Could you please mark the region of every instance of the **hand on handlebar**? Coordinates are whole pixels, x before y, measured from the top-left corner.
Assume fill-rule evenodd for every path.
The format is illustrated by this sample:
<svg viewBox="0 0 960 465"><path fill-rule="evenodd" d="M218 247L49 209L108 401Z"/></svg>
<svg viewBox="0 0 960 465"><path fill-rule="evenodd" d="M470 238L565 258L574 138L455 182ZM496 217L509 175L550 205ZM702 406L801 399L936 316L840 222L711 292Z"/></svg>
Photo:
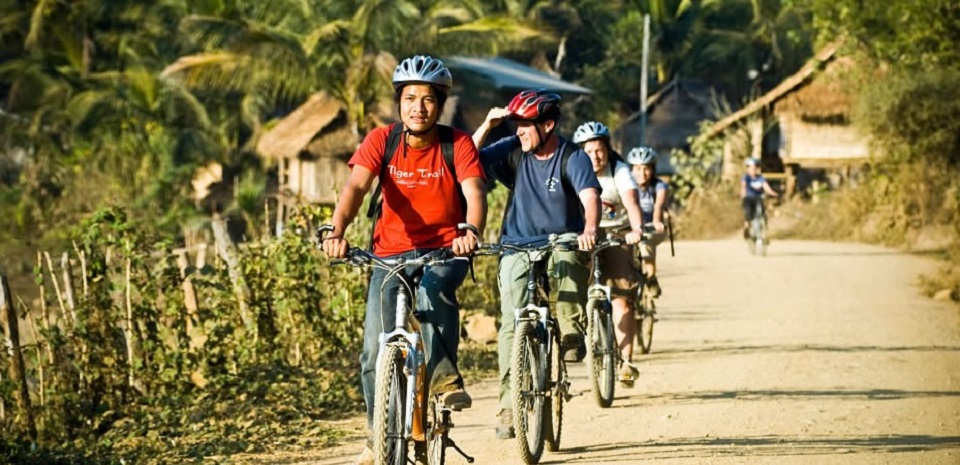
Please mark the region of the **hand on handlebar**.
<svg viewBox="0 0 960 465"><path fill-rule="evenodd" d="M472 254L477 250L479 243L476 235L472 231L468 231L464 236L461 236L454 239L451 246L452 252L457 256L467 256Z"/></svg>
<svg viewBox="0 0 960 465"><path fill-rule="evenodd" d="M341 259L345 257L348 249L349 249L349 244L346 239L339 237L332 237L328 236L322 240L321 247L324 253L325 253L332 258L337 259Z"/></svg>
<svg viewBox="0 0 960 465"><path fill-rule="evenodd" d="M639 231L629 231L625 236L625 240L628 245L633 245L637 244L642 241L643 237L643 233Z"/></svg>
<svg viewBox="0 0 960 465"><path fill-rule="evenodd" d="M661 222L659 222L655 221L650 224L656 229L654 230L658 233L662 233L665 229L665 225Z"/></svg>
<svg viewBox="0 0 960 465"><path fill-rule="evenodd" d="M346 255L349 248L349 242L340 235L334 235L334 227L331 225L324 225L317 229L317 239L320 243L321 248L325 254L334 259L343 259ZM324 232L330 233L324 237Z"/></svg>
<svg viewBox="0 0 960 465"><path fill-rule="evenodd" d="M597 242L597 235L595 230L586 230L577 237L578 246L581 251L589 251L593 249Z"/></svg>

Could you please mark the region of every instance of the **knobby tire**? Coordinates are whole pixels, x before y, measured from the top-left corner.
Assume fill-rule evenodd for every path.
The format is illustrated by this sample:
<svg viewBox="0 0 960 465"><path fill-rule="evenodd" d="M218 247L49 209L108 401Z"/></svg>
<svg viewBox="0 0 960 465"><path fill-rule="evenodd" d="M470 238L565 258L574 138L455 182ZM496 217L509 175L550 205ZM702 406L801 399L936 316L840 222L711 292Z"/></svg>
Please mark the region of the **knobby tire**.
<svg viewBox="0 0 960 465"><path fill-rule="evenodd" d="M404 417L406 409L406 391L407 379L403 372L404 364L404 355L400 346L394 345L387 345L384 349L378 364L376 374L376 386L374 402L373 443L373 450L376 464L393 465L406 465L408 449L404 434Z"/></svg>
<svg viewBox="0 0 960 465"><path fill-rule="evenodd" d="M446 447L445 443L448 432L445 428L440 430L439 426L443 421L441 408L437 404L436 398L430 401L429 412L430 412L429 423L429 429L427 433L427 465L444 465L445 461L445 451Z"/></svg>
<svg viewBox="0 0 960 465"><path fill-rule="evenodd" d="M612 317L608 301L595 299L588 302L588 327L589 340L587 345L591 379L595 399L600 408L607 408L611 406L614 398L616 375L616 365Z"/></svg>
<svg viewBox="0 0 960 465"><path fill-rule="evenodd" d="M549 376L551 397L550 398L551 409L545 409L545 414L548 418L544 418L544 423L549 429L545 435L546 450L553 452L559 450L562 433L563 411L563 406L566 400L566 394L565 363L562 358L559 336L555 335L552 342L552 348L550 352Z"/></svg>
<svg viewBox="0 0 960 465"><path fill-rule="evenodd" d="M534 326L528 321L522 321L517 324L514 336L510 377L514 426L518 448L522 461L528 465L538 463L544 448L544 400L545 380L542 374L541 366L543 361L540 354L538 337Z"/></svg>

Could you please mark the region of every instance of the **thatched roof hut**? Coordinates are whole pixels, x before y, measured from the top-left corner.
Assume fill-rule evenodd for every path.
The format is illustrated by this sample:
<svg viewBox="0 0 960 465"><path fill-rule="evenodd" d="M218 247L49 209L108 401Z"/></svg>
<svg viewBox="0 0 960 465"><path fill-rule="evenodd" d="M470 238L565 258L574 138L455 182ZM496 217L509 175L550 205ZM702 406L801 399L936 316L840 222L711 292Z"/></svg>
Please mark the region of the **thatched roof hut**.
<svg viewBox="0 0 960 465"><path fill-rule="evenodd" d="M822 67L827 63L835 58L840 44L836 43L831 43L815 55L814 59L807 63L798 71L783 81L773 89L737 111L721 119L700 137L709 138L717 136L741 121L759 111L767 109L789 94L799 89L805 84L809 83Z"/></svg>
<svg viewBox="0 0 960 465"><path fill-rule="evenodd" d="M349 175L349 170L346 164L348 158L354 152L360 141L358 135L347 121L346 108L342 103L325 92L318 92L310 97L307 101L265 133L257 143L257 151L263 156L276 162L278 166L279 196L281 204L293 204L300 200L312 203L333 203L337 193Z"/></svg>
<svg viewBox="0 0 960 465"><path fill-rule="evenodd" d="M686 147L688 138L698 133L700 122L715 118L713 89L700 81L675 78L647 99L647 124L644 141L646 145L654 148L659 154L658 172L665 174L672 174L674 170L669 158L671 150ZM612 138L615 148L623 153L640 144L640 111L630 116L617 128L613 131Z"/></svg>
<svg viewBox="0 0 960 465"><path fill-rule="evenodd" d="M736 177L741 170L740 160L747 155L760 158L765 169L785 172L787 194L793 193L796 173L803 169L837 169L848 174L851 168L865 163L868 158L868 141L851 125L851 115L855 96L847 85L850 73L857 65L852 58L840 55L841 40L826 46L798 71L785 79L773 89L737 111L720 120L700 137L709 138L731 131L747 130L749 140L747 153L739 153L733 147L732 138L727 139L724 150L723 175L729 178Z"/></svg>
<svg viewBox="0 0 960 465"><path fill-rule="evenodd" d="M345 107L342 102L321 91L312 95L309 99L294 111L279 121L260 138L256 147L258 153L268 158L279 159L299 157L305 155L314 155L325 154L338 155L355 137L330 137L331 133L342 132L342 128L333 126L345 126L345 124L332 125L338 118L345 122ZM309 150L311 146L321 151ZM323 139L332 139L324 143ZM331 153L331 149L338 153Z"/></svg>
<svg viewBox="0 0 960 465"><path fill-rule="evenodd" d="M849 121L854 98L849 89L844 84L844 78L855 66L854 61L848 57L837 57L828 62L823 70L815 77L793 91L786 94L776 103L774 109L777 114L789 113L795 114L808 121Z"/></svg>

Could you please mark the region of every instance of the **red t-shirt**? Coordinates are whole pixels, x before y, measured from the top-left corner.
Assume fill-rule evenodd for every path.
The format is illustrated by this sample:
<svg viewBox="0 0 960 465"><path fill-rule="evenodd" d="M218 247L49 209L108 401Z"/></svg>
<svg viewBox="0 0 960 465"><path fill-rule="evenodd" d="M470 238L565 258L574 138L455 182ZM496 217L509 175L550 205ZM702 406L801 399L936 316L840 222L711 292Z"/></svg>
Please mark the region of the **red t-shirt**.
<svg viewBox="0 0 960 465"><path fill-rule="evenodd" d="M456 183L472 177L484 177L477 150L470 136L462 131L454 129L454 162L457 180L450 174L442 155L439 141L423 149L417 149L407 146L404 155L404 143L399 144L385 173L385 179L381 179L383 206L382 215L377 223L373 238L374 253L383 256L393 255L417 249L448 247L459 234L457 224L464 221L465 215L456 192ZM374 129L368 134L348 163L351 168L357 165L363 166L379 177L387 138L390 130L390 125Z"/></svg>

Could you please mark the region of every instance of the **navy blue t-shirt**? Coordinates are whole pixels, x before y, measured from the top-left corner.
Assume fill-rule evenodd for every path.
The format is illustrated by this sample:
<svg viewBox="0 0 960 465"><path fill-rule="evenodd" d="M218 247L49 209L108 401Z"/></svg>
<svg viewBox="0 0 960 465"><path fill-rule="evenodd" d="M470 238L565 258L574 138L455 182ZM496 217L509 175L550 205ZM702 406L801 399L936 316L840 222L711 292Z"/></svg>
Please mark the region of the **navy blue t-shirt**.
<svg viewBox="0 0 960 465"><path fill-rule="evenodd" d="M744 174L742 180L746 186L746 198L762 198L764 193L763 186L766 181L764 177L758 174L756 177L752 177L748 174Z"/></svg>
<svg viewBox="0 0 960 465"><path fill-rule="evenodd" d="M512 152L520 147L519 137L509 136L480 150L480 159L487 176L496 179L509 187L513 179L513 196L504 218L501 241L510 244L529 244L533 245L545 243L550 234L559 234L571 232L581 233L586 223L580 206L581 202L576 193L588 188L601 189L588 156L578 148L569 158L567 164L567 175L574 192L569 196L564 189L560 172L564 145L571 143L561 138L558 149L553 156L545 160L538 160L533 154L525 153L520 157L516 175L512 175L509 158Z"/></svg>

